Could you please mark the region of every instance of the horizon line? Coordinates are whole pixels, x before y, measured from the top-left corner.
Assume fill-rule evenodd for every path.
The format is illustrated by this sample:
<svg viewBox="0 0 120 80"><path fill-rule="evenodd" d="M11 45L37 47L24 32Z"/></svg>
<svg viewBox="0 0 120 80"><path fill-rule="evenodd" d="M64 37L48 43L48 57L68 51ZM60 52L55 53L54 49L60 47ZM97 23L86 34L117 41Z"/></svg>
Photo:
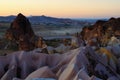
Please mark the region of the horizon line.
<svg viewBox="0 0 120 80"><path fill-rule="evenodd" d="M26 15L22 14L27 17L42 16L50 17L57 18L63 18L76 19L106 19L115 18L119 18L120 16L119 17L117 16L105 17L68 17L58 16L54 16L42 15ZM19 14L15 15L0 15L0 17L6 17L13 16L17 16Z"/></svg>

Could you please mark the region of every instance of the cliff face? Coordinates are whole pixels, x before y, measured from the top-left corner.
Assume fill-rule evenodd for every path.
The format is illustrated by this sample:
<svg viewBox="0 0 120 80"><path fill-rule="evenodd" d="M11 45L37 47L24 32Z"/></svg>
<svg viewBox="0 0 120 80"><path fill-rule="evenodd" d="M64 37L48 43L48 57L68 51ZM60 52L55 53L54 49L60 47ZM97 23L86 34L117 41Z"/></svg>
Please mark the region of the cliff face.
<svg viewBox="0 0 120 80"><path fill-rule="evenodd" d="M97 42L100 42L101 45L106 45L109 40L112 36L120 37L120 18L112 18L107 21L100 21L102 20L97 21L94 25L86 27L84 27L81 33L81 35L82 35L84 40L90 40L91 38L95 38L99 41Z"/></svg>

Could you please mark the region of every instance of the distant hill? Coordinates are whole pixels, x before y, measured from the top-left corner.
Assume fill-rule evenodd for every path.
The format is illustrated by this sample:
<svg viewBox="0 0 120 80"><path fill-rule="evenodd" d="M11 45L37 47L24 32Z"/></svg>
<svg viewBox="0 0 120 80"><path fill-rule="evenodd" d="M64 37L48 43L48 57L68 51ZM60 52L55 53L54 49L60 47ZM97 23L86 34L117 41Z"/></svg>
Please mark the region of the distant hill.
<svg viewBox="0 0 120 80"><path fill-rule="evenodd" d="M76 25L80 24L79 21L68 19L59 18L49 17L43 15L41 16L34 16L28 17L31 23L34 24L41 24L54 25L64 25L62 26L67 25L65 26L70 25Z"/></svg>
<svg viewBox="0 0 120 80"><path fill-rule="evenodd" d="M107 21L109 19L107 18L98 18L100 19L96 18L92 19L94 18L73 18L71 19L76 20L84 22L88 22L92 24L95 24L96 21L101 20Z"/></svg>
<svg viewBox="0 0 120 80"><path fill-rule="evenodd" d="M12 22L15 18L17 16L10 15L12 16L0 16L0 22Z"/></svg>
<svg viewBox="0 0 120 80"><path fill-rule="evenodd" d="M63 26L82 26L92 24L93 22L92 23L86 20L87 21L79 20L72 19L66 18L58 18L50 17L42 15L43 16L33 16L27 17L31 23L32 24L41 24L45 25L43 24L48 25L54 26L52 25ZM17 16L10 15L12 16L0 16L0 22L12 22L15 18Z"/></svg>

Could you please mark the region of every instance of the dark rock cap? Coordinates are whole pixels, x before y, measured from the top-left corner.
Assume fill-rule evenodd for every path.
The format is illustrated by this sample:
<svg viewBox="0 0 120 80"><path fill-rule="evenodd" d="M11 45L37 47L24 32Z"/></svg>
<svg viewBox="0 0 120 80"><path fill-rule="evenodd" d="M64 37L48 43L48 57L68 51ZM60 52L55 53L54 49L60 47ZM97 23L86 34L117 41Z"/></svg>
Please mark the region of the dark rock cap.
<svg viewBox="0 0 120 80"><path fill-rule="evenodd" d="M19 33L20 31L20 35L27 35L31 36L31 37L35 35L32 29L31 25L29 21L23 14L19 13L15 19L11 24L11 29L13 29L17 31Z"/></svg>
<svg viewBox="0 0 120 80"><path fill-rule="evenodd" d="M9 27L7 31L6 29L6 32L5 37L9 40L15 41L13 42L16 43L19 45L19 49L22 50L30 50L30 47L32 47L31 43L32 45L31 40L35 35L31 26L30 22L29 21L23 14L19 13L12 23L11 22L10 29Z"/></svg>

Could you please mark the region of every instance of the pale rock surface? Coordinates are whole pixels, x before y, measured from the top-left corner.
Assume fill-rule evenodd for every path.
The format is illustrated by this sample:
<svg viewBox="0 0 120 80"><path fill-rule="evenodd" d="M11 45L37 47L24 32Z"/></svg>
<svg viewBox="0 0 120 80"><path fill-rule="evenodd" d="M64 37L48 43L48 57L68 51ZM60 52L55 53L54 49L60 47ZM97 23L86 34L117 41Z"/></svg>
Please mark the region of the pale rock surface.
<svg viewBox="0 0 120 80"><path fill-rule="evenodd" d="M24 79L14 78L11 80L22 80Z"/></svg>
<svg viewBox="0 0 120 80"><path fill-rule="evenodd" d="M108 80L119 80L117 77L113 76L112 76L107 79Z"/></svg>
<svg viewBox="0 0 120 80"><path fill-rule="evenodd" d="M16 75L16 67L14 66L12 66L4 75L1 79L2 80L12 80Z"/></svg>
<svg viewBox="0 0 120 80"><path fill-rule="evenodd" d="M33 50L33 54L34 53L40 52L39 53L43 50L41 48L37 48Z"/></svg>
<svg viewBox="0 0 120 80"><path fill-rule="evenodd" d="M64 53L68 51L69 49L70 51L70 46L65 46L64 44L60 44L60 46L56 47L55 50L56 51L59 53Z"/></svg>
<svg viewBox="0 0 120 80"><path fill-rule="evenodd" d="M111 47L111 52L112 50L113 54L115 54L115 56L120 57L120 44L116 44L118 45L115 45Z"/></svg>
<svg viewBox="0 0 120 80"><path fill-rule="evenodd" d="M78 70L77 66L74 64L70 64L72 65L68 65L68 66L61 74L58 80L73 80L73 79L76 74Z"/></svg>
<svg viewBox="0 0 120 80"><path fill-rule="evenodd" d="M4 56L0 56L0 77L2 77L3 76L5 72L4 69L5 67L8 63L7 58Z"/></svg>
<svg viewBox="0 0 120 80"><path fill-rule="evenodd" d="M55 80L57 79L47 78L34 78L32 79L30 80Z"/></svg>
<svg viewBox="0 0 120 80"><path fill-rule="evenodd" d="M117 70L116 67L115 61L111 58L109 62L110 66L116 71Z"/></svg>
<svg viewBox="0 0 120 80"><path fill-rule="evenodd" d="M74 48L79 47L79 45L77 37L73 36L71 41L71 45L73 48L76 47Z"/></svg>
<svg viewBox="0 0 120 80"><path fill-rule="evenodd" d="M47 49L49 54L53 54L55 49L55 48L51 46L47 46Z"/></svg>
<svg viewBox="0 0 120 80"><path fill-rule="evenodd" d="M79 71L74 79L75 80L80 80L78 79L83 80L90 80L90 78L86 71L85 72L85 67L84 67L79 70L81 71Z"/></svg>
<svg viewBox="0 0 120 80"><path fill-rule="evenodd" d="M91 80L104 80L102 79L101 79L93 75L90 79Z"/></svg>
<svg viewBox="0 0 120 80"><path fill-rule="evenodd" d="M56 75L49 69L51 68L49 68L46 66L47 67L43 67L31 73L25 80L31 80L33 78L56 78Z"/></svg>
<svg viewBox="0 0 120 80"><path fill-rule="evenodd" d="M98 63L95 68L95 71L99 73L100 75L104 75L111 76L111 75L107 70L102 64Z"/></svg>
<svg viewBox="0 0 120 80"><path fill-rule="evenodd" d="M88 67L91 65L91 62L88 57L92 57L91 58L96 61L95 62L96 66L95 65L93 69L94 73L96 71L101 75L99 76L103 76L107 75L108 77L115 76L109 72L110 70L105 67L108 63L109 61L109 67L113 67L114 68L120 64L116 65L117 64L113 62L115 61L109 59L113 59L113 57L108 59L107 56L107 54L102 54L100 55L96 53L95 52L90 46L86 46L88 47L80 47L76 49L72 50L69 51L63 54L46 54L33 51L27 52L23 51L19 51L12 54L6 55L8 56L0 57L0 67L1 74L2 78L7 78L6 75L11 77L15 79L15 78L18 73L16 70L16 68L20 68L21 72L19 77L21 78L19 79L25 79L27 80L37 78L52 78L60 80L77 80L81 79L86 80L84 79L94 80L98 80L100 79L96 77L98 76L90 77L88 73L89 73L89 69L87 68L91 68L92 71L92 67ZM15 73L15 77L14 74L9 74L11 70ZM1 69L4 69L5 67L8 68L8 71L2 70ZM15 69L12 69L12 66L15 66ZM107 53L111 55L112 53ZM85 56L88 55L89 53L89 56Z"/></svg>
<svg viewBox="0 0 120 80"><path fill-rule="evenodd" d="M115 45L120 44L120 40L118 39L114 36L113 35L108 43L109 46L111 46Z"/></svg>
<svg viewBox="0 0 120 80"><path fill-rule="evenodd" d="M87 66L89 63L86 57L85 58L85 54L84 49L81 49L81 52L77 54L75 54L77 55L73 57L72 60L71 60L66 68L61 74L59 78L59 80L73 80L76 74L78 73L79 69L83 68L81 67L83 66L87 67Z"/></svg>
<svg viewBox="0 0 120 80"><path fill-rule="evenodd" d="M63 58L61 55L62 54L56 54L58 53L54 54L49 54L49 56L47 56L47 62L46 62L49 67L53 67L57 65Z"/></svg>

